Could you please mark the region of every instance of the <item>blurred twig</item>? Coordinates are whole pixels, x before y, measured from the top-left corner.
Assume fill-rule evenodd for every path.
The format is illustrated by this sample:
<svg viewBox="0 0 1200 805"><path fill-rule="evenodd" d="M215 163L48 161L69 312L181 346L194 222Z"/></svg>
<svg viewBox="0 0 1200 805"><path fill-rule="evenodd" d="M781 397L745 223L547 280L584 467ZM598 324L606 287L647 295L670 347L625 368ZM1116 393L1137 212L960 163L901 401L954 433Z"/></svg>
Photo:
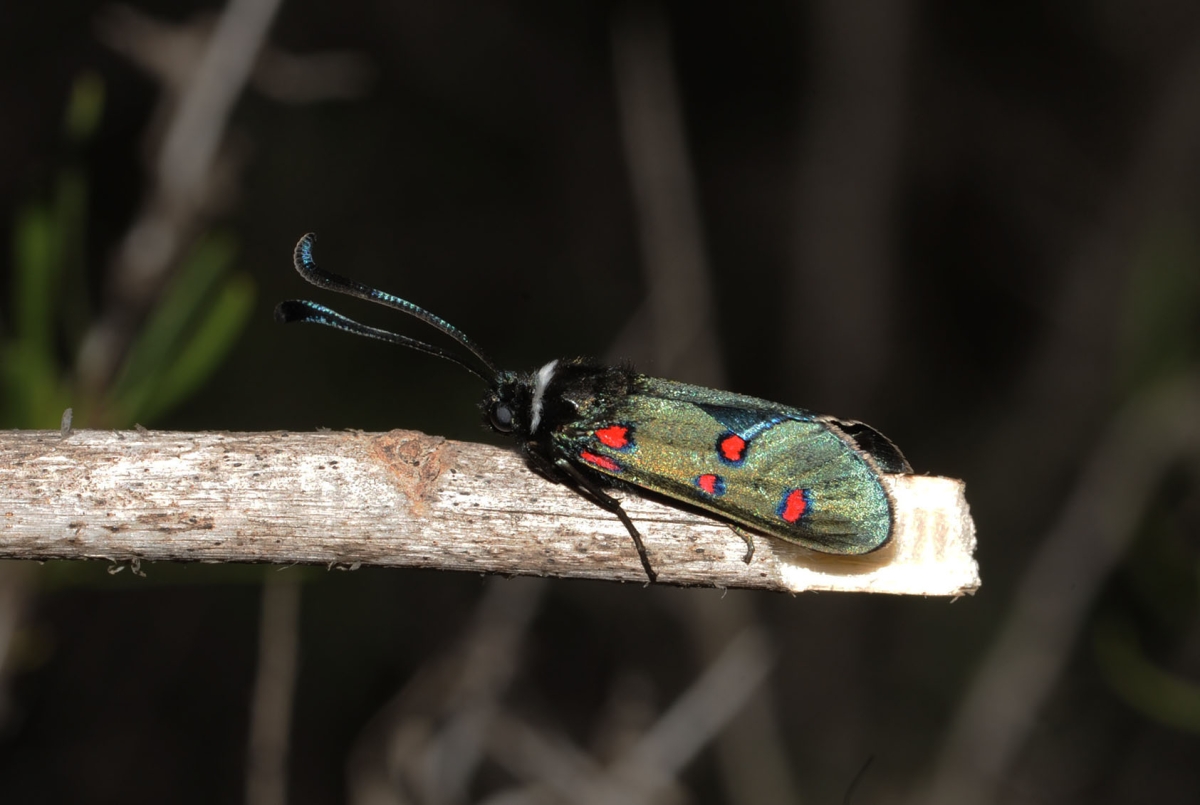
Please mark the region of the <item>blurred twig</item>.
<svg viewBox="0 0 1200 805"><path fill-rule="evenodd" d="M173 111L151 162L152 174L142 210L117 250L109 283L107 304L101 316L84 337L77 363L77 372L86 389L104 388L112 379L145 312L166 281L168 273L233 185L233 165L218 161L218 151L235 102L243 90L281 0L231 0L217 22L194 71L187 75L182 86L172 88L164 74L165 102Z"/></svg>
<svg viewBox="0 0 1200 805"><path fill-rule="evenodd" d="M371 719L354 744L347 768L348 800L353 805L400 805L408 802L429 803L462 802L479 765L483 750L501 717L500 702L516 672L525 635L538 608L545 585L538 580L492 580L476 611L474 622L458 648L447 657L427 664L415 678Z"/></svg>
<svg viewBox="0 0 1200 805"><path fill-rule="evenodd" d="M765 636L758 630L751 627L728 642L696 682L676 700L658 721L615 762L606 766L576 748L563 737L550 737L511 717L499 723L490 746L497 760L527 785L522 796L505 795L503 803L566 802L605 805L663 802L663 795L676 789L675 778L739 711L769 673L774 661ZM678 792L665 801L679 801Z"/></svg>
<svg viewBox="0 0 1200 805"><path fill-rule="evenodd" d="M1033 488L1046 487L1054 474L1059 474L1095 427L1105 408L1097 405L1112 387L1117 331L1112 327L1128 284L1135 246L1150 228L1177 213L1190 217L1190 199L1200 171L1200 94L1200 39L1195 39L1166 71L1157 94L1150 103L1123 178L1116 182L1097 213L1095 223L1079 241L1044 309L1050 320L1046 336L1009 399L1002 400L1003 415L994 418L997 427L977 454L988 457L980 469L993 476L976 481L986 487L1003 488L1013 467L1023 467L1026 483ZM1008 507L1004 510L1015 518L1023 516L1020 508Z"/></svg>
<svg viewBox="0 0 1200 805"><path fill-rule="evenodd" d="M161 21L128 6L112 5L103 11L97 22L98 35L109 46L157 77L175 95L189 83L208 47L216 20L203 13L187 23L178 24ZM249 84L262 95L279 103L307 103L326 100L355 98L363 93L372 76L372 67L363 55L349 51L334 51L300 55L289 53L264 41L249 77Z"/></svg>
<svg viewBox="0 0 1200 805"><path fill-rule="evenodd" d="M282 0L230 0L219 18L195 72L190 75L175 116L165 134L155 166L161 202L169 208L193 209L201 204L223 134L235 103L247 82ZM129 262L123 266L133 273L131 280L139 277L137 262Z"/></svg>
<svg viewBox="0 0 1200 805"><path fill-rule="evenodd" d="M869 4L822 0L810 5L812 16L802 14L807 42L798 51L809 55L813 72L800 117L806 125L799 155L793 249L794 266L784 278L775 310L782 314L783 354L813 355L812 344L829 345L804 362L804 370L792 376L809 398L863 406L884 379L891 334L901 316L896 303L895 264L896 207L909 77L909 43L914 11L912 2Z"/></svg>
<svg viewBox="0 0 1200 805"><path fill-rule="evenodd" d="M762 683L775 662L765 633L752 626L730 640L707 667L702 677L684 693L638 743L634 745L614 767L614 776L625 779L643 779L651 784L654 780L674 777L743 707Z"/></svg>
<svg viewBox="0 0 1200 805"><path fill-rule="evenodd" d="M912 799L924 805L955 805L991 802L997 785L1007 777L1051 689L1078 640L1083 622L1098 590L1123 555L1157 485L1173 462L1200 452L1200 377L1192 375L1158 385L1136 398L1110 423L1084 466L1077 487L1065 505L1057 524L1044 540L1025 573L1002 629L987 653L947 733L930 788Z"/></svg>
<svg viewBox="0 0 1200 805"><path fill-rule="evenodd" d="M4 731L10 712L9 678L15 670L14 648L17 644L16 635L22 624L24 612L29 602L28 590L33 586L34 568L27 562L0 561L0 732Z"/></svg>
<svg viewBox="0 0 1200 805"><path fill-rule="evenodd" d="M246 805L284 805L287 801L287 764L293 696L297 674L299 642L300 587L297 575L270 572L262 589L262 594L258 665L251 707L248 759L246 770Z"/></svg>
<svg viewBox="0 0 1200 805"><path fill-rule="evenodd" d="M800 787L792 771L792 760L788 753L779 723L779 704L771 685L762 685L747 701L742 709L735 713L717 739L714 747L729 801L745 805L767 805L775 803L801 804ZM688 630L702 662L706 664L713 662L735 636L759 621L752 596L735 593L713 595L692 595L676 601L676 612Z"/></svg>
<svg viewBox="0 0 1200 805"><path fill-rule="evenodd" d="M710 273L707 263L700 209L673 66L670 33L662 11L650 6L617 14L612 29L614 79L647 286L647 301L611 350L615 358L648 358L656 373L712 387L724 385Z"/></svg>

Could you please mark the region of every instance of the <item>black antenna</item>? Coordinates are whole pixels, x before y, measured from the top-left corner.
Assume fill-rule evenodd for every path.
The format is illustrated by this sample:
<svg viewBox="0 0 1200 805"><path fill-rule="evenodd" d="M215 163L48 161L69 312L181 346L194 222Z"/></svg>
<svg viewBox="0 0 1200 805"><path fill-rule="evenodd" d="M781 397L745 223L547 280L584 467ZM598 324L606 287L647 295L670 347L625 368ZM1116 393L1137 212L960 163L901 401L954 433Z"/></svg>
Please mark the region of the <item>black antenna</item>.
<svg viewBox="0 0 1200 805"><path fill-rule="evenodd" d="M294 266L303 278L313 285L381 304L414 316L455 339L469 350L489 370L487 375L449 351L410 337L362 324L322 305L306 300L291 300L282 302L275 308L275 320L281 323L303 322L319 324L363 336L407 347L456 363L489 384L494 383L499 371L483 350L457 328L434 314L408 301L353 280L331 273L317 266L312 254L315 235L309 232L299 240L294 251Z"/></svg>

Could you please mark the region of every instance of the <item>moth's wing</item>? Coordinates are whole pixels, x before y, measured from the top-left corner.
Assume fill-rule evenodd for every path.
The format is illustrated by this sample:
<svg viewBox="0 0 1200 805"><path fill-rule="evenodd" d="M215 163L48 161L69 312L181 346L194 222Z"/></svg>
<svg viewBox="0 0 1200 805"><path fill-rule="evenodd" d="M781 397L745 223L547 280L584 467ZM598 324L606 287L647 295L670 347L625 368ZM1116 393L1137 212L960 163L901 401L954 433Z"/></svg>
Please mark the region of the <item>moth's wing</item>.
<svg viewBox="0 0 1200 805"><path fill-rule="evenodd" d="M737 523L826 553L861 554L878 548L891 536L892 504L875 461L833 420L808 412L741 395L647 378L613 407L612 422L597 423L561 445L577 460L596 472L707 509ZM625 443L607 437L617 432L605 428L624 429Z"/></svg>

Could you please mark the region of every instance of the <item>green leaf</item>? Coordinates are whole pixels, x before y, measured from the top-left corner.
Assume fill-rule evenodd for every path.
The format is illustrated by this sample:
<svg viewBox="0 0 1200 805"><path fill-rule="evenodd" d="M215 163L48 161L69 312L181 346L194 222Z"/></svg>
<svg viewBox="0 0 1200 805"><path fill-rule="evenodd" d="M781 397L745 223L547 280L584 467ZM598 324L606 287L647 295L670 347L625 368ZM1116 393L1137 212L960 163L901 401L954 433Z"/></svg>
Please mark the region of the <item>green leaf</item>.
<svg viewBox="0 0 1200 805"><path fill-rule="evenodd" d="M64 126L68 139L75 143L81 143L91 138L98 127L102 116L105 100L105 85L103 79L97 72L89 70L78 75L73 84L65 115Z"/></svg>
<svg viewBox="0 0 1200 805"><path fill-rule="evenodd" d="M1145 655L1130 624L1118 616L1110 616L1097 624L1093 636L1093 646L1100 669L1110 685L1129 705L1150 719L1168 726L1194 733L1200 733L1200 685L1162 669L1149 660Z"/></svg>
<svg viewBox="0 0 1200 805"><path fill-rule="evenodd" d="M57 429L64 409L69 405L69 397L60 384L59 368L53 360L27 343L15 342L4 346L0 351L0 387L3 391L0 409L0 428Z"/></svg>
<svg viewBox="0 0 1200 805"><path fill-rule="evenodd" d="M26 428L55 427L68 398L62 387L55 346L55 325L65 232L50 210L42 205L28 205L18 215L14 235L14 266L12 302L13 338L0 351L3 364L0 374L0 388L3 392L0 419L5 426Z"/></svg>
<svg viewBox="0 0 1200 805"><path fill-rule="evenodd" d="M228 280L196 329L146 403L144 417L151 420L172 408L193 394L221 364L243 330L252 310L255 297L255 288L249 275L238 274Z"/></svg>
<svg viewBox="0 0 1200 805"><path fill-rule="evenodd" d="M19 214L15 233L14 254L15 272L12 316L14 321L16 339L28 349L49 354L52 348L54 291L61 262L61 247L62 237L49 211L38 205L28 207Z"/></svg>
<svg viewBox="0 0 1200 805"><path fill-rule="evenodd" d="M1124 298L1125 308L1119 332L1120 377L1125 391L1130 392L1186 370L1200 352L1200 247L1191 228L1185 225L1163 225L1157 227L1146 236L1133 266Z"/></svg>
<svg viewBox="0 0 1200 805"><path fill-rule="evenodd" d="M201 318L224 274L233 261L235 249L232 237L209 235L200 240L169 285L136 340L114 387L113 396L121 410L126 411L130 421L146 420L145 406L175 361L196 321Z"/></svg>

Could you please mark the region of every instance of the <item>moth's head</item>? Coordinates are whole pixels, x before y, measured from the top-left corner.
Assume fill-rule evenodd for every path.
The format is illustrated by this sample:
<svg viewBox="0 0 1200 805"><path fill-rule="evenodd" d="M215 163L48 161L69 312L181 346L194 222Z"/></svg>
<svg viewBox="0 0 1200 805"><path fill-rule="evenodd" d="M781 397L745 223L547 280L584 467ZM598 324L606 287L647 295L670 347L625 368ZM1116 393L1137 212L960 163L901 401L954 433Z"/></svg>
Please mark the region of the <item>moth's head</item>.
<svg viewBox="0 0 1200 805"><path fill-rule="evenodd" d="M529 413L531 393L529 381L515 372L503 371L498 374L494 383L485 394L480 405L484 421L494 432L526 438L529 431Z"/></svg>
<svg viewBox="0 0 1200 805"><path fill-rule="evenodd" d="M524 443L536 439L540 427L544 431L547 425L545 416L547 404L553 402L549 387L556 376L559 360L549 362L533 373L521 374L508 371L498 373L495 381L485 396L481 405L486 423L497 432L512 435Z"/></svg>

